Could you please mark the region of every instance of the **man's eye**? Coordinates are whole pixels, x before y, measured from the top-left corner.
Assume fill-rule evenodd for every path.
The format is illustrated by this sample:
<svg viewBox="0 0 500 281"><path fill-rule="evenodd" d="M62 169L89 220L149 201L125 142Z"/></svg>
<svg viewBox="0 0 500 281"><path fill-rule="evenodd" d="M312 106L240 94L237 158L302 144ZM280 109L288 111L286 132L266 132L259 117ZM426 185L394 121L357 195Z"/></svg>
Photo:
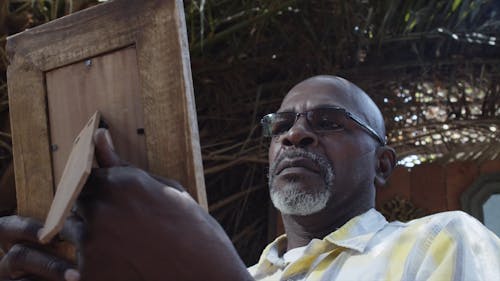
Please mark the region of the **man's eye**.
<svg viewBox="0 0 500 281"><path fill-rule="evenodd" d="M276 135L277 134L281 134L289 130L292 125L289 124L292 124L288 121L283 120L281 121L275 121L272 126L272 134Z"/></svg>
<svg viewBox="0 0 500 281"><path fill-rule="evenodd" d="M319 130L336 130L344 128L339 124L336 122L327 119L323 119L316 122L316 129Z"/></svg>

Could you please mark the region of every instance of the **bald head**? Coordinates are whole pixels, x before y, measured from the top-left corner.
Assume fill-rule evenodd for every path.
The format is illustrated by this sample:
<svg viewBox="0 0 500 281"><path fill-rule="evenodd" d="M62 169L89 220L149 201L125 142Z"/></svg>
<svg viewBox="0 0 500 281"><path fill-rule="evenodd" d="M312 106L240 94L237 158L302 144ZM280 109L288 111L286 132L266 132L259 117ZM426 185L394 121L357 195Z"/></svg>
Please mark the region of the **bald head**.
<svg viewBox="0 0 500 281"><path fill-rule="evenodd" d="M316 76L301 82L291 89L284 99L278 112L269 117L267 125L275 131L269 149L269 184L273 203L284 215L317 216L326 221L320 225L329 228L336 223L331 221L334 216L344 224L342 217L350 218L363 212L374 206L375 186L383 185L395 164L395 154L392 148L388 147L382 137L385 133L383 117L377 106L365 92L352 83L342 78L333 76ZM350 114L337 110L326 110L335 107L343 108Z"/></svg>
<svg viewBox="0 0 500 281"><path fill-rule="evenodd" d="M299 95L304 95L305 92L307 95L326 94L330 97L329 102L330 104L333 99L335 101L335 105L342 107L359 117L376 131L381 136L385 136L386 132L385 131L384 119L378 107L368 95L364 91L354 84L349 81L337 76L322 75L309 78L301 82L291 89L284 99L282 105L282 110L284 105L289 104L289 101L295 98Z"/></svg>

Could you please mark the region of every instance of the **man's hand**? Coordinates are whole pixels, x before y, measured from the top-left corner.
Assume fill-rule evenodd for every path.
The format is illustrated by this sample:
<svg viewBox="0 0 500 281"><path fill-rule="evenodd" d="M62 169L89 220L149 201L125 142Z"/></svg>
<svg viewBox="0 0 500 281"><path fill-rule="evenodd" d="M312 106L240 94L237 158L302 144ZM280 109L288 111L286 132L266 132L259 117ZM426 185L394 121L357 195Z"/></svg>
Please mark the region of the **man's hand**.
<svg viewBox="0 0 500 281"><path fill-rule="evenodd" d="M0 280L41 280L60 281L64 280L71 281L75 281L79 280L79 273L73 269L71 264L64 260L57 258L42 248L38 242L37 233L41 228L42 224L36 220L14 216L0 218L0 246L5 250L5 254L0 261Z"/></svg>
<svg viewBox="0 0 500 281"><path fill-rule="evenodd" d="M129 166L116 155L107 131L99 130L96 134L96 157L101 168L94 169L79 199L73 216L67 220L61 234L62 238L75 244L78 254L78 267L79 273L72 269L69 263L52 255L38 244L37 233L42 225L38 222L17 216L0 218L0 242L7 253L0 261L0 280L78 280L81 273L81 280L99 281L104 280L145 280L149 281L180 280L252 280L231 242L219 224L190 197L177 182L152 176L142 170Z"/></svg>
<svg viewBox="0 0 500 281"><path fill-rule="evenodd" d="M107 131L100 130L96 135L96 156L101 168L93 171L78 202L78 213L85 224L85 234L81 235L80 242L77 246L82 258L80 267L83 280L162 280L252 280L228 237L218 223L205 211L176 183L168 180L161 182L144 171L125 165L115 153Z"/></svg>

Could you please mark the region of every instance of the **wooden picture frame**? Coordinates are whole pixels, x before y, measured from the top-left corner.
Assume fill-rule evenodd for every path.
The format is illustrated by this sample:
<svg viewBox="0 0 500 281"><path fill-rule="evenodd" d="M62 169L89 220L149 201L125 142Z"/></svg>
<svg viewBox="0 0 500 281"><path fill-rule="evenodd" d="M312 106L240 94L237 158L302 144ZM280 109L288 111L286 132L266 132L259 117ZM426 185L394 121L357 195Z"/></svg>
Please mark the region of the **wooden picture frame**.
<svg viewBox="0 0 500 281"><path fill-rule="evenodd" d="M165 1L161 0L113 0L9 37L7 41L7 50L10 62L8 69L8 83L18 214L44 219L50 207L58 180L61 152L65 143L71 143L76 135L70 136L69 131L79 132L92 113L98 109L109 124L113 142L119 142L118 153L140 157L138 166L143 167L154 174L179 181L198 202L202 207L207 208L207 204L200 148L183 6L182 0ZM126 134L137 131L137 135L131 143L127 143L128 136L121 135L119 129L128 126ZM128 153L133 149L142 149L146 151ZM105 92L107 96L103 99L101 92Z"/></svg>

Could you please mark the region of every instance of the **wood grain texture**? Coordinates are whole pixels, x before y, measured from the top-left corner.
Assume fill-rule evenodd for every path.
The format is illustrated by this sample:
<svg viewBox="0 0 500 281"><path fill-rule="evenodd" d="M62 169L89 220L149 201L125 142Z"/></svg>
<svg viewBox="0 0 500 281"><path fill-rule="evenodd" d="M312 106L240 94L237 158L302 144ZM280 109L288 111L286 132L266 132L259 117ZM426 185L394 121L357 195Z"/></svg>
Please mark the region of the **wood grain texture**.
<svg viewBox="0 0 500 281"><path fill-rule="evenodd" d="M114 0L54 21L8 38L7 51L11 64L9 68L9 92L14 151L14 161L20 214L44 218L53 196L54 183L52 175L48 120L47 97L44 78L46 72L49 86L51 75L68 65L81 63L90 58L99 57L130 46L136 47L139 87L138 91L143 107L148 168L154 173L178 180L203 207L207 207L200 148L184 17L182 0L169 1L157 0L142 1L138 0ZM103 111L104 119L109 112ZM50 132L59 129L50 127ZM73 126L79 128L78 123Z"/></svg>
<svg viewBox="0 0 500 281"><path fill-rule="evenodd" d="M11 64L7 70L10 116L12 126L13 158L15 173L17 205L18 214L43 220L46 216L53 198L53 183L49 145L49 139L47 121L43 73L24 60L23 57L17 56L11 59Z"/></svg>
<svg viewBox="0 0 500 281"><path fill-rule="evenodd" d="M156 28L147 29L140 34L140 38L137 42L139 71L140 79L144 87L143 98L146 131L148 132L147 140L149 167L151 172L167 177L174 178L177 174L180 182L188 191L202 206L207 207L197 123L187 42L182 1L164 1L160 10L148 16ZM145 48L155 48L147 53ZM171 11L175 11L172 15Z"/></svg>
<svg viewBox="0 0 500 281"><path fill-rule="evenodd" d="M57 187L68 157L73 145L73 141L90 116L96 111L103 112L103 117L109 128L110 133L113 138L114 146L121 158L138 167L148 170L145 134L138 134L138 129L144 129L143 114L143 109L139 86L136 51L134 47L128 47L87 60L69 65L46 72L47 97L50 128L58 128L51 131L52 158L54 179Z"/></svg>
<svg viewBox="0 0 500 281"><path fill-rule="evenodd" d="M93 139L95 131L98 127L100 118L99 112L96 112L90 119L75 139L74 139L72 148L64 169L62 176L45 222L44 226L39 233L39 240L43 243L49 243L61 229L85 183L90 174L94 157L94 143Z"/></svg>

